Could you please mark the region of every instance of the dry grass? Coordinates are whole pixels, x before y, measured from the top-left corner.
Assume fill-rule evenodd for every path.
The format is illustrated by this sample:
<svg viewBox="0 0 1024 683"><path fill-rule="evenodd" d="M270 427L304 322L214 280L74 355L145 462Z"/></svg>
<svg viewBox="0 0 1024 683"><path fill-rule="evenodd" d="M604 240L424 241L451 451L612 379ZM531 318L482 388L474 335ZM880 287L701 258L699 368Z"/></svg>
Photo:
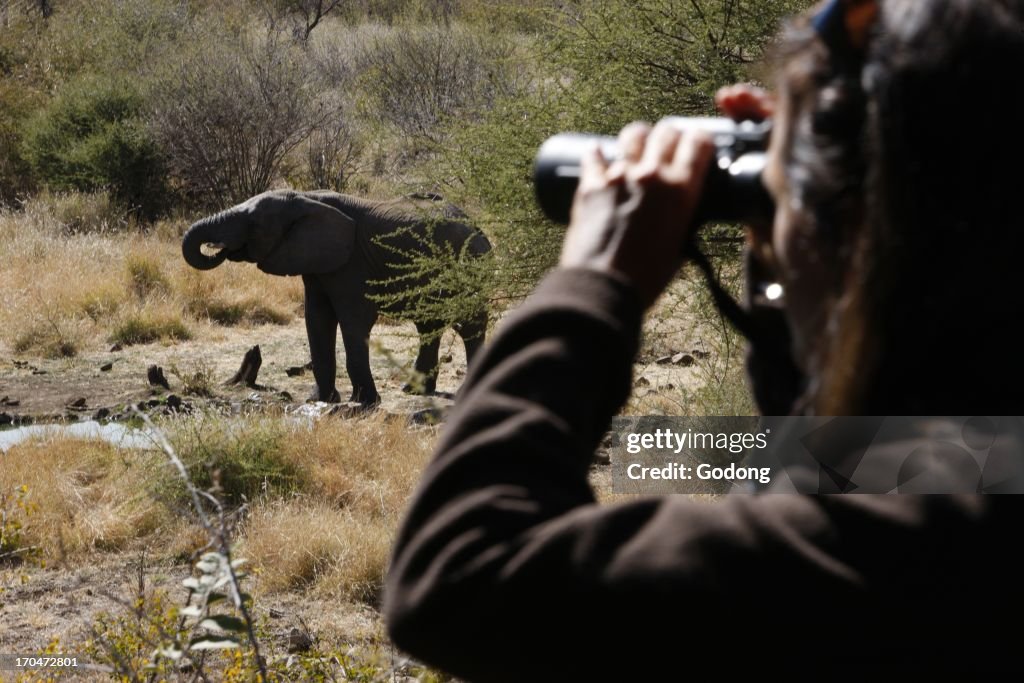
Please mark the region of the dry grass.
<svg viewBox="0 0 1024 683"><path fill-rule="evenodd" d="M153 480L161 465L150 453L122 450L101 441L42 437L21 443L0 454L0 491L12 491L27 485L26 501L31 503L31 512L22 521L22 545L40 547L46 560L58 560L92 550L114 551L124 549L135 539L150 535L169 522L170 514L166 505L154 499L139 483Z"/></svg>
<svg viewBox="0 0 1024 683"><path fill-rule="evenodd" d="M113 341L139 343L180 340L212 323L219 324L288 324L301 309L302 285L299 278L270 277L248 264L230 264L209 273L192 270L181 257L180 236L188 221L164 222L145 233L123 217L117 216L102 195L71 195L41 195L26 203L21 211L0 210L0 288L5 294L5 304L0 310L0 340L20 355L51 357L73 356L89 348L99 349Z"/></svg>
<svg viewBox="0 0 1024 683"><path fill-rule="evenodd" d="M395 528L394 521L369 518L349 509L340 509L319 500L297 498L289 501L276 501L258 506L248 521L241 550L243 555L253 560L259 571L261 589L269 592L291 589L312 589L323 596L372 601L381 587Z"/></svg>
<svg viewBox="0 0 1024 683"><path fill-rule="evenodd" d="M347 421L327 417L311 424L284 416L177 418L164 425L184 462L202 487L218 487L222 497L239 503L243 493L251 508L241 528L242 553L259 571L261 589L270 592L304 587L319 595L372 602L380 589L398 522L433 447L437 429L409 427L404 421L377 414ZM204 545L203 533L191 518L183 489L160 451L120 450L103 442L53 437L26 441L1 454L0 491L14 491L25 484L33 509L22 532L22 545L40 546L47 562L92 551L122 551L138 538L170 559L182 559Z"/></svg>
<svg viewBox="0 0 1024 683"><path fill-rule="evenodd" d="M303 473L302 496L259 504L244 527L243 551L261 570L263 589L271 591L309 586L320 595L370 601L380 589L398 522L433 447L436 429L414 429L378 414L355 420L321 420L310 428L299 427L286 442L282 457Z"/></svg>

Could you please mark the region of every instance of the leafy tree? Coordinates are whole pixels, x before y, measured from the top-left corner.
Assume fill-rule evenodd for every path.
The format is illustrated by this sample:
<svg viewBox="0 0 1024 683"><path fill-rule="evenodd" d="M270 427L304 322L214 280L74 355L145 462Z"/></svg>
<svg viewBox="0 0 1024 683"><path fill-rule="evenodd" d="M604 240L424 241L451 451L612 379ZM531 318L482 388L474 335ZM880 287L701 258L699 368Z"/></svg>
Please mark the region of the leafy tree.
<svg viewBox="0 0 1024 683"><path fill-rule="evenodd" d="M810 0L783 0L767 3L756 0L591 0L562 3L561 9L536 9L528 25L537 26L537 16L543 17L543 30L534 36L532 52L536 55L535 78L527 97L521 93L496 103L478 124L458 127L443 155L453 200L478 208L484 226L494 239L499 257L496 297L514 299L528 292L541 274L555 263L563 230L544 219L534 201L531 168L536 149L545 138L562 130L583 130L612 135L630 120L654 121L666 115L708 115L714 113L713 96L719 86L751 79L783 18L810 6Z"/></svg>
<svg viewBox="0 0 1024 683"><path fill-rule="evenodd" d="M280 172L288 154L336 112L318 97L317 78L307 67L303 53L276 31L255 40L241 34L230 40L220 36L201 41L198 49L180 58L162 77L162 96L151 103L150 124L167 157L169 166L187 195L207 205L231 205L268 189Z"/></svg>
<svg viewBox="0 0 1024 683"><path fill-rule="evenodd" d="M158 149L149 135L141 118L143 103L141 95L127 82L99 77L85 77L67 85L56 98L26 122L23 135L24 156L37 177L52 189L90 191L108 188L115 198L152 216L159 211L166 196L163 184L163 167Z"/></svg>

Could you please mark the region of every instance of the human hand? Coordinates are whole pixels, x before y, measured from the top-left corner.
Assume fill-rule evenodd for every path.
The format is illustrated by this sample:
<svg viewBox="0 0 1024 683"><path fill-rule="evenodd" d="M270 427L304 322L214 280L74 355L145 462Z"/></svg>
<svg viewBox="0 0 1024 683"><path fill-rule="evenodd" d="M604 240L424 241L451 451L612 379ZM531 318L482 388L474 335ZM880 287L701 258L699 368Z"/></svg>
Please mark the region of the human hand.
<svg viewBox="0 0 1024 683"><path fill-rule="evenodd" d="M580 179L560 260L561 267L581 267L622 276L633 284L645 309L651 306L668 284L681 264L683 247L691 237L693 215L698 204L714 149L712 141L702 133L683 133L663 121L653 128L646 124L635 123L627 125L618 136L621 159L608 163L597 148L583 158Z"/></svg>
<svg viewBox="0 0 1024 683"><path fill-rule="evenodd" d="M768 91L750 84L736 84L720 88L716 93L715 98L716 105L723 114L737 121L749 120L760 121L769 118L774 114L775 108L774 98Z"/></svg>

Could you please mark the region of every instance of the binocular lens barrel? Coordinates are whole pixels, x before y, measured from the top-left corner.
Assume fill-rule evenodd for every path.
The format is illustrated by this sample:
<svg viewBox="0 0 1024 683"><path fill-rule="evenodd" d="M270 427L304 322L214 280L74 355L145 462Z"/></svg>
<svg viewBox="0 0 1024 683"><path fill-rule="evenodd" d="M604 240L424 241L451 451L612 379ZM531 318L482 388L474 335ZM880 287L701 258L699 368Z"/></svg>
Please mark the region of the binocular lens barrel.
<svg viewBox="0 0 1024 683"><path fill-rule="evenodd" d="M716 148L716 157L709 172L696 218L697 222L754 222L770 220L774 212L774 205L761 180L770 129L770 123L738 122L724 118L696 118L672 117L668 120L684 131L700 130L711 135ZM568 224L574 195L579 181L581 160L596 144L608 161L618 159L619 152L616 138L583 133L562 133L549 138L539 149L534 166L534 182L537 201L547 217L556 223Z"/></svg>

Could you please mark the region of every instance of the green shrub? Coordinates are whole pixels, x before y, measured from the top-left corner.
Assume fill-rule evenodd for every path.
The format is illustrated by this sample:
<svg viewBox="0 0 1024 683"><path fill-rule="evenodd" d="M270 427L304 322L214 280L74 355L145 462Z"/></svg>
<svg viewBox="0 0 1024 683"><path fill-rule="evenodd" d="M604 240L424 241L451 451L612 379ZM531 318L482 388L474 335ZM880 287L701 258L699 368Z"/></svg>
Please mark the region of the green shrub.
<svg viewBox="0 0 1024 683"><path fill-rule="evenodd" d="M111 337L111 342L123 345L144 344L162 340L188 340L192 338L191 332L179 318L172 315L164 315L145 312L128 316L123 322L116 327Z"/></svg>
<svg viewBox="0 0 1024 683"><path fill-rule="evenodd" d="M26 122L23 131L24 156L39 179L52 189L90 191L109 189L114 198L151 216L163 208L167 195L161 158L142 121L143 97L127 82L88 76L65 85L54 100Z"/></svg>
<svg viewBox="0 0 1024 683"><path fill-rule="evenodd" d="M180 458L187 468L194 484L204 490L215 489L227 502L240 503L243 497L251 500L262 493L286 493L299 489L301 474L292 462L285 457L285 442L288 437L287 425L280 419L257 417L229 421L221 418L207 416L200 420L182 421L171 426L169 438Z"/></svg>
<svg viewBox="0 0 1024 683"><path fill-rule="evenodd" d="M276 308L256 298L248 298L243 300L230 302L214 299L195 301L190 304L189 312L198 317L204 317L222 326L234 326L243 324L260 325L266 324L283 325L288 324L291 320L291 315Z"/></svg>

